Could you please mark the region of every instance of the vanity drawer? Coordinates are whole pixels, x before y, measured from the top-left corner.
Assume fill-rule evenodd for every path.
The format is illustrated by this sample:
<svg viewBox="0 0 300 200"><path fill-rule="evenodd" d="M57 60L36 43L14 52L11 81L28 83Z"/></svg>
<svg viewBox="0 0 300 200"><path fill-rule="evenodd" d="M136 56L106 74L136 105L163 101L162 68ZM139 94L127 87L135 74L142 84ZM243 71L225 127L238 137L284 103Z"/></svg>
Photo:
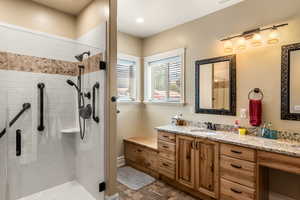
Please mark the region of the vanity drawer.
<svg viewBox="0 0 300 200"><path fill-rule="evenodd" d="M175 144L173 143L166 142L162 140L159 140L158 143L158 147L159 151L164 150L164 151L168 151L175 152Z"/></svg>
<svg viewBox="0 0 300 200"><path fill-rule="evenodd" d="M159 159L159 173L163 175L172 179L175 179L175 162L164 159Z"/></svg>
<svg viewBox="0 0 300 200"><path fill-rule="evenodd" d="M149 150L146 148L142 146L129 143L125 142L125 156L126 160L129 160L140 165L150 169L157 170L158 167L157 152Z"/></svg>
<svg viewBox="0 0 300 200"><path fill-rule="evenodd" d="M255 164L251 162L240 160L222 155L221 158L221 162L220 171L221 177L226 179L240 184L246 186L253 188L255 187Z"/></svg>
<svg viewBox="0 0 300 200"><path fill-rule="evenodd" d="M256 162L256 153L254 149L251 149L237 146L233 145L225 144L221 144L221 154L224 155L235 158L249 161L254 162Z"/></svg>
<svg viewBox="0 0 300 200"><path fill-rule="evenodd" d="M158 139L161 140L168 142L173 143L175 144L176 140L176 138L175 134L166 132L159 131L158 134Z"/></svg>
<svg viewBox="0 0 300 200"><path fill-rule="evenodd" d="M165 159L173 161L175 161L175 152L165 151L159 151L159 157Z"/></svg>
<svg viewBox="0 0 300 200"><path fill-rule="evenodd" d="M255 198L255 190L238 184L230 181L224 180L226 179L221 179L221 190L220 192L221 200L254 200Z"/></svg>
<svg viewBox="0 0 300 200"><path fill-rule="evenodd" d="M159 169L161 169L165 171L168 171L172 173L175 173L175 162L173 161L168 160L160 158L159 161Z"/></svg>

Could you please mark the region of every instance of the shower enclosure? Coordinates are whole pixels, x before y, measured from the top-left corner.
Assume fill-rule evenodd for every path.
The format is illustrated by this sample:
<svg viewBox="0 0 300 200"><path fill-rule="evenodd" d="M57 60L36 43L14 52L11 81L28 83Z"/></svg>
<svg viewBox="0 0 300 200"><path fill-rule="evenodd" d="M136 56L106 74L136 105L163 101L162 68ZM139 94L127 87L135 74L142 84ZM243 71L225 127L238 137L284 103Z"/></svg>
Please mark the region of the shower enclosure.
<svg viewBox="0 0 300 200"><path fill-rule="evenodd" d="M104 109L105 93L105 71L99 66L105 66L107 5L105 0L95 0L79 1L72 11L71 5L60 6L50 3L43 3L50 1L12 0L0 0L0 62L0 200L104 200L104 194L102 188L105 177L104 143L105 139L104 125L105 119ZM21 16L9 15L16 10L24 11Z"/></svg>

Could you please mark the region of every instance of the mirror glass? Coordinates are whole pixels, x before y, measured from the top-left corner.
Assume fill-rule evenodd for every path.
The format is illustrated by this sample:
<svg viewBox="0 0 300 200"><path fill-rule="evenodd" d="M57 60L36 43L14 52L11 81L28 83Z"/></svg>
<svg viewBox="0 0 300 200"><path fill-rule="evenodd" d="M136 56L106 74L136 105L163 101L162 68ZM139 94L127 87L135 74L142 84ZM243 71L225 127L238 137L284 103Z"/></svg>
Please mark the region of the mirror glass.
<svg viewBox="0 0 300 200"><path fill-rule="evenodd" d="M300 113L300 81L299 77L300 71L300 50L293 50L295 51L290 51L290 113Z"/></svg>
<svg viewBox="0 0 300 200"><path fill-rule="evenodd" d="M219 62L200 65L199 91L200 104L200 108L211 109L216 109L229 110L230 104L230 97L229 76L230 64L228 60L223 62Z"/></svg>
<svg viewBox="0 0 300 200"><path fill-rule="evenodd" d="M236 116L236 55L229 55L227 56L207 59L196 61L195 66L196 66L195 73L195 113L215 114L222 115L227 115Z"/></svg>

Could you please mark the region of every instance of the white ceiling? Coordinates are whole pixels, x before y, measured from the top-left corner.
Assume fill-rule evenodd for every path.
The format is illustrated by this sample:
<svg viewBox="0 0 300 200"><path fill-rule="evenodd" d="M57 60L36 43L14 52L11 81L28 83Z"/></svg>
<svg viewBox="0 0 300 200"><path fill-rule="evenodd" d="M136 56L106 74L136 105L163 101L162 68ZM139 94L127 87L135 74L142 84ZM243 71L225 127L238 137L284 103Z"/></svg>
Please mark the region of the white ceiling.
<svg viewBox="0 0 300 200"><path fill-rule="evenodd" d="M118 27L119 31L140 37L147 37L171 28L176 26L193 20L204 16L243 1L244 0L118 0ZM136 19L141 17L144 18L144 23L136 24Z"/></svg>
<svg viewBox="0 0 300 200"><path fill-rule="evenodd" d="M92 2L94 0L31 0L33 1L40 4L44 5L48 7L56 9L69 14L74 15L78 15L83 8L85 8L88 4Z"/></svg>

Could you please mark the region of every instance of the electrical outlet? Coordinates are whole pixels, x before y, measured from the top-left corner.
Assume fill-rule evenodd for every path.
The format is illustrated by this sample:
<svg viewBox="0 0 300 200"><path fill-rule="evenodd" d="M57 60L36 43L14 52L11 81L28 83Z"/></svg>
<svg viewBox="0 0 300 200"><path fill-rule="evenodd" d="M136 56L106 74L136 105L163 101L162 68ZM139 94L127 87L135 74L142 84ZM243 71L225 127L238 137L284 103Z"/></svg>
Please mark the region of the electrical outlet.
<svg viewBox="0 0 300 200"><path fill-rule="evenodd" d="M240 118L243 119L247 119L247 109L243 108L241 109L240 110Z"/></svg>

